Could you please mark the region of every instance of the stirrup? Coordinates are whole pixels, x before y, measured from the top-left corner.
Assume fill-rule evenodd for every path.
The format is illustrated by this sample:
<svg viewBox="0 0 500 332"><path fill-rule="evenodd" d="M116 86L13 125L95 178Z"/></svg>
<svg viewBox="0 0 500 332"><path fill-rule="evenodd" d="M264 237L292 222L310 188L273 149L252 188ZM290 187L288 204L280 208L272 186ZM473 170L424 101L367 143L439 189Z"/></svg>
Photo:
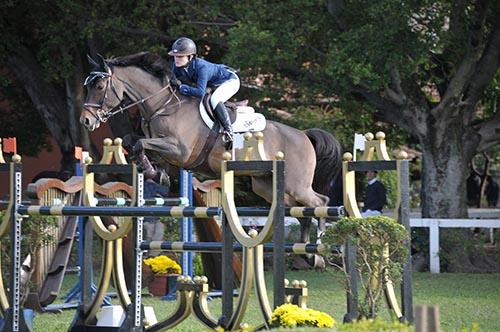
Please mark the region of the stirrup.
<svg viewBox="0 0 500 332"><path fill-rule="evenodd" d="M224 143L232 142L233 141L233 137L232 133L231 133L227 131L225 131L222 136L222 139Z"/></svg>
<svg viewBox="0 0 500 332"><path fill-rule="evenodd" d="M222 140L224 144L224 146L227 151L232 150L233 142L233 137L231 133L229 132L224 132L222 136Z"/></svg>

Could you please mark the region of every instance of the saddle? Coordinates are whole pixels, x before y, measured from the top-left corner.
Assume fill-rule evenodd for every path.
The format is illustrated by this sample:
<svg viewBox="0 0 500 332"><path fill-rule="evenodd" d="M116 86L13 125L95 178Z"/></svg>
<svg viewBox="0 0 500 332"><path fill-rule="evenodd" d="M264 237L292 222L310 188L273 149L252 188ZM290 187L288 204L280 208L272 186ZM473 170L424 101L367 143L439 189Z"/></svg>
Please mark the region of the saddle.
<svg viewBox="0 0 500 332"><path fill-rule="evenodd" d="M266 123L265 117L261 113L256 113L252 106L248 106L248 100L243 100L234 102L228 101L224 103L225 106L228 111L234 132L237 133L260 131L264 130ZM199 110L201 117L206 125L214 131L219 132L223 129L218 124L211 105L210 100L213 93L209 90L202 99L200 105Z"/></svg>
<svg viewBox="0 0 500 332"><path fill-rule="evenodd" d="M248 100L243 100L239 101L236 101L232 102L227 100L224 104L227 110L231 120L231 123L234 123L236 119L236 111L238 107L243 106L247 106L248 104ZM216 121L216 118L214 114L214 110L211 104L210 99L212 95L212 91L211 91L207 89L208 91L204 96L202 99L203 106L204 106L207 113L211 120Z"/></svg>

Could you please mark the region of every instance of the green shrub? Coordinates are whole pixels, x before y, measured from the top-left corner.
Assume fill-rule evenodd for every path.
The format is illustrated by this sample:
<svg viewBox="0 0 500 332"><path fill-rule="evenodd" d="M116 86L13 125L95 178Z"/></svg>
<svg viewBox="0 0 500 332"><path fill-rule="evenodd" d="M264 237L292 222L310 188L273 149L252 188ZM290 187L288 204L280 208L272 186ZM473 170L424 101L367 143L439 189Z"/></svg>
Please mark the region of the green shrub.
<svg viewBox="0 0 500 332"><path fill-rule="evenodd" d="M363 319L355 321L350 323L346 323L338 326L338 331L346 331L375 332L389 331L394 332L407 332L414 331L413 327L410 326L406 323L402 323L398 321L388 322L378 318L375 319Z"/></svg>
<svg viewBox="0 0 500 332"><path fill-rule="evenodd" d="M360 218L347 217L340 220L327 230L322 240L327 245L336 245L341 244L345 246L349 239L357 248L357 256L356 267L358 280L364 292L363 300L358 300L358 311L361 317L373 318L377 316L378 308L383 292L383 281L388 277L391 281L400 280L403 266L408 254L406 243L409 239L409 235L404 227L391 218L383 216ZM346 268L345 250L342 254L342 266L338 266L346 277L346 290L352 294L349 284L349 276Z"/></svg>

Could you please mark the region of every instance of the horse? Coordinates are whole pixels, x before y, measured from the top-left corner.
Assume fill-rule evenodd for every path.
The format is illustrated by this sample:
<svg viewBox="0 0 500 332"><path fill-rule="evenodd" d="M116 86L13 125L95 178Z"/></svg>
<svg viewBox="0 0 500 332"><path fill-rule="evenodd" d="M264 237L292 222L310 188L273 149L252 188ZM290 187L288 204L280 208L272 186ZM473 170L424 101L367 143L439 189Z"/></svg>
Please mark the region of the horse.
<svg viewBox="0 0 500 332"><path fill-rule="evenodd" d="M88 56L92 71L85 81L88 91L80 117L81 124L91 132L112 116L133 106L139 107L142 120L141 126L146 137L138 140L134 152L144 152L163 168L172 165L213 177L219 175L222 155L225 151L222 135L219 134L212 147L205 148L205 143L212 129L205 125L199 113L200 99L181 95L174 86L169 63L160 56L145 52L105 60L102 56L95 60ZM335 188L341 188L341 146L337 139L329 133L320 129L308 129L303 131L275 121L267 121L263 131L265 152L269 156L273 156L280 151L285 154L285 206L327 207L329 200L328 195L333 183ZM272 184L270 178L256 175L251 178L253 192L270 203L272 197ZM305 243L309 241L310 218L299 219L301 226L301 241ZM341 193L333 196L342 197ZM197 161L193 166L193 159Z"/></svg>

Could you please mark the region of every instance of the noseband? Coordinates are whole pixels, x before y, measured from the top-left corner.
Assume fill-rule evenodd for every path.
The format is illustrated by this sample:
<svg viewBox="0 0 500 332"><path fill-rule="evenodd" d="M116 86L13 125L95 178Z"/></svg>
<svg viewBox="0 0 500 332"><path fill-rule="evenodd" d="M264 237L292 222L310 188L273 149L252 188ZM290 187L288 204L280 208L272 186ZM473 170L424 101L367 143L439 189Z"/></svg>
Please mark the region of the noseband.
<svg viewBox="0 0 500 332"><path fill-rule="evenodd" d="M122 102L107 112L102 108L106 100L109 86L119 101L120 99L112 83L112 73L97 71L93 71L85 80L84 85L89 86L97 79L106 78L106 83L104 95L100 103L101 104L88 103L84 103L84 108L97 120L104 123L108 121L108 119L115 115L135 106L141 104L168 89L172 92L170 98L166 101L164 105L167 105L174 97L178 98L170 82L164 87L152 94L135 102L124 105ZM95 108L98 110L94 113L90 108Z"/></svg>

